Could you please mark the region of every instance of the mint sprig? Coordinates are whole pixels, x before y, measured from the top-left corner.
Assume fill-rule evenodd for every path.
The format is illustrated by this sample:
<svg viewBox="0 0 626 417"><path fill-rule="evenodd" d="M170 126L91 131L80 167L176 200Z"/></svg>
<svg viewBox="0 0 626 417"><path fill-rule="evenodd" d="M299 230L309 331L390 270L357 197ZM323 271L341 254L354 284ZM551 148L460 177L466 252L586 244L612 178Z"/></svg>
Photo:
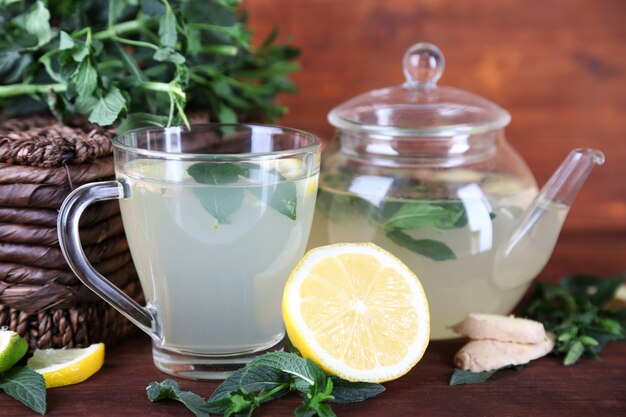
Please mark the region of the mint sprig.
<svg viewBox="0 0 626 417"><path fill-rule="evenodd" d="M146 393L150 402L155 402L167 399L178 401L182 403L198 417L209 417L208 413L199 409L200 406L205 404L204 399L198 395L187 391L181 391L179 385L174 381L170 379L167 379L160 383L153 380L146 388Z"/></svg>
<svg viewBox="0 0 626 417"><path fill-rule="evenodd" d="M622 274L610 280L590 275L574 275L563 278L557 285L541 282L536 284L532 297L523 308L523 314L544 324L546 329L555 333L556 343L553 353L562 356L564 365L573 365L583 356L596 358L609 341L626 340L626 308L610 308L610 302L614 297L618 287L624 283L626 274Z"/></svg>
<svg viewBox="0 0 626 417"><path fill-rule="evenodd" d="M46 391L45 382L43 376L29 368L20 366L15 366L0 376L0 389L34 411L42 415L46 414Z"/></svg>
<svg viewBox="0 0 626 417"><path fill-rule="evenodd" d="M384 391L384 387L379 384L360 382L351 382L327 374L313 362L292 353L280 352L272 352L260 356L228 377L214 392L204 404L199 403L199 396L181 390L173 380L166 380L161 383L153 382L147 388L149 400L153 402L168 398L181 402L199 417L206 417L209 413L230 416L249 416L264 403L280 398L291 392L297 392L303 399L302 404L293 411L296 417L336 417L329 403L351 403L363 401Z"/></svg>

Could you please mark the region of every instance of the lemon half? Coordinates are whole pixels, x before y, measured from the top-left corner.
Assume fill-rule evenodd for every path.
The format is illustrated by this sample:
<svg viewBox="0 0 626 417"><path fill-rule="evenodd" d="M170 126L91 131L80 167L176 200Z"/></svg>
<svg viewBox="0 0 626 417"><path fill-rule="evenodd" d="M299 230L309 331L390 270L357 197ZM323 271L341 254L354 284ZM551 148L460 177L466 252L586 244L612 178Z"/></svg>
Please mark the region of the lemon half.
<svg viewBox="0 0 626 417"><path fill-rule="evenodd" d="M97 343L86 348L72 349L53 349L35 350L33 355L28 361L26 365L42 375L46 384L46 388L51 388L74 384L82 382L94 374L102 367L104 360L105 347L103 343Z"/></svg>
<svg viewBox="0 0 626 417"><path fill-rule="evenodd" d="M283 317L290 340L303 356L311 359L326 371L351 381L383 382L395 379L407 373L422 357L428 344L430 332L430 324L428 304L423 288L415 274L395 256L372 243L354 244L345 243L320 247L309 251L292 272L285 287L283 299Z"/></svg>

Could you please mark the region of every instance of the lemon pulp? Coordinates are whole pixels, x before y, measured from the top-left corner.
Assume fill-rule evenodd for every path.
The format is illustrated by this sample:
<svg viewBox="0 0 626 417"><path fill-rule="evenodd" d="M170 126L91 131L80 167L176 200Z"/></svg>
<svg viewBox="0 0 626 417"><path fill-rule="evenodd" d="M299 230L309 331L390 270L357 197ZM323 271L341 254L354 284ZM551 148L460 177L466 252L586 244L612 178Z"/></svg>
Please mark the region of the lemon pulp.
<svg viewBox="0 0 626 417"><path fill-rule="evenodd" d="M417 278L399 259L373 244L337 244L314 249L307 254L293 271L286 285L283 300L283 316L288 334L293 344L305 357L309 357L327 371L349 380L381 382L397 378L410 370L421 358L427 346L429 338L429 317L428 304L422 287Z"/></svg>

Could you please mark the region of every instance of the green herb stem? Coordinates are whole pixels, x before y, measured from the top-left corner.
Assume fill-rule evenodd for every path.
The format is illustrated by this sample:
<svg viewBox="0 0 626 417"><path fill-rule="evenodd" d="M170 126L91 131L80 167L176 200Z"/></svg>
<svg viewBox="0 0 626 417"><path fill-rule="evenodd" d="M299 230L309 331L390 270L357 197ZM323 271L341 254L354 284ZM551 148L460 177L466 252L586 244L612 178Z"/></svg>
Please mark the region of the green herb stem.
<svg viewBox="0 0 626 417"><path fill-rule="evenodd" d="M278 385L274 388L268 392L262 393L256 397L257 401L261 403L268 399L273 397L276 394L285 389L290 387L290 383L285 383Z"/></svg>
<svg viewBox="0 0 626 417"><path fill-rule="evenodd" d="M147 42L143 41L139 41L125 38L122 38L118 36L114 36L112 39L120 43L132 46L141 47L147 48L155 50L159 50L160 49L157 45Z"/></svg>
<svg viewBox="0 0 626 417"><path fill-rule="evenodd" d="M238 53L238 48L234 46L224 45L207 45L200 48L201 52L208 54L218 55L231 56L236 56Z"/></svg>
<svg viewBox="0 0 626 417"><path fill-rule="evenodd" d="M110 61L106 61L99 63L98 62L97 69L99 70L103 70L113 68L124 68L124 64L120 61L116 60L108 60Z"/></svg>
<svg viewBox="0 0 626 417"><path fill-rule="evenodd" d="M221 80L229 84L234 87L246 92L254 88L249 85L234 78L212 71L200 68L194 72L194 70L190 71L190 79L199 84L210 88L214 86L210 81L198 74L198 72L201 72L212 78L217 77Z"/></svg>
<svg viewBox="0 0 626 417"><path fill-rule="evenodd" d="M216 31L225 33L229 33L234 27L235 26L223 26L214 24L204 23L192 22L194 23L189 23L186 25L190 28L200 29L203 30Z"/></svg>
<svg viewBox="0 0 626 417"><path fill-rule="evenodd" d="M97 40L102 40L111 39L121 35L132 33L141 32L145 29L146 25L149 25L149 21L139 20L133 20L126 22L122 22L111 26L105 30L93 34L93 38Z"/></svg>
<svg viewBox="0 0 626 417"><path fill-rule="evenodd" d="M180 102L179 100L171 100L174 102L177 109L182 120L184 125L186 126L188 130L191 130L191 125L187 117L183 106Z"/></svg>
<svg viewBox="0 0 626 417"><path fill-rule="evenodd" d="M172 83L168 83L147 81L142 81L137 86L144 89L149 90L167 93L168 94L173 94L178 96L182 98L186 97L185 93L180 86Z"/></svg>
<svg viewBox="0 0 626 417"><path fill-rule="evenodd" d="M67 91L67 86L62 83L55 83L53 84L16 84L0 86L0 98L10 97L22 95L42 94L45 93L54 92L58 93Z"/></svg>

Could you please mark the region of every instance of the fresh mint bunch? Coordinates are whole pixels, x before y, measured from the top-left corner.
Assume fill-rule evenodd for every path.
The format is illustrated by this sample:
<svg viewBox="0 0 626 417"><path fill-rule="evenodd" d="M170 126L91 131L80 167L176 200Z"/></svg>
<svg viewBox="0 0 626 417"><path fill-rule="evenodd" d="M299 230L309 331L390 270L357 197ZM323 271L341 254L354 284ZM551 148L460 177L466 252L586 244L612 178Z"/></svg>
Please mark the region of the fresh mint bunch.
<svg viewBox="0 0 626 417"><path fill-rule="evenodd" d="M0 1L0 107L5 114L24 114L48 109L62 121L72 114L85 114L91 122L104 126L122 123L120 130L149 125L162 126L188 122L187 109L209 110L212 120L235 122L238 118L255 117L273 120L281 116L287 109L273 103L274 96L295 90L287 75L299 68L292 61L299 53L297 49L284 45L275 45L275 31L257 48L252 47L245 12L240 9L241 0L55 0L15 1Z"/></svg>
<svg viewBox="0 0 626 417"><path fill-rule="evenodd" d="M235 372L220 385L206 402L198 395L180 390L179 386L173 381L168 379L160 383L152 381L147 388L148 399L153 402L165 399L180 401L198 417L208 417L209 413L236 417L251 416L254 411L264 403L284 396L290 392L296 392L303 398L303 402L294 412L296 417L336 417L329 403L353 403L363 401L384 391L384 387L380 384L360 382L350 382L334 376L327 375L313 362L292 353L280 352L272 352L259 356L243 368Z"/></svg>
<svg viewBox="0 0 626 417"><path fill-rule="evenodd" d="M523 314L544 324L546 330L554 332L556 336L556 342L554 353L564 356L563 363L570 366L584 356L598 358L598 354L609 341L626 340L626 308L612 308L610 304L619 286L623 284L626 277L624 273L612 279L606 279L589 275L575 275L564 278L556 285L540 282L536 284L532 297L524 307Z"/></svg>

